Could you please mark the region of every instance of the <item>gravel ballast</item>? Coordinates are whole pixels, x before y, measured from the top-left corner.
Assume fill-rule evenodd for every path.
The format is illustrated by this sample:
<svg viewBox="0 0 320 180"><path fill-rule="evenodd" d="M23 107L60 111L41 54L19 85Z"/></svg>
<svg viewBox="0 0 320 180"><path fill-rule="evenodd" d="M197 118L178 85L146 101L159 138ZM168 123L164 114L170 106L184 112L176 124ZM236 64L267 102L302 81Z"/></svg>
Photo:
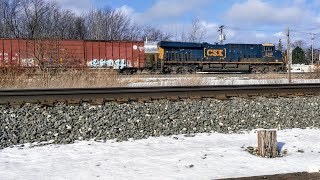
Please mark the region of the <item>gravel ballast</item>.
<svg viewBox="0 0 320 180"><path fill-rule="evenodd" d="M0 106L0 148L3 148L19 144L38 142L46 142L60 144L71 143L77 140L104 140L115 139L121 141L127 140L131 138L136 139L146 138L152 136L166 136L180 134L186 134L191 135L195 133L217 132L222 133L237 133L258 128L275 129L305 128L310 127L320 128L320 97L270 98L261 98L252 99L244 99L238 98L222 101L214 99L173 101L163 100L146 103L133 102L121 104L113 102L110 102L100 106L93 106L89 104L84 104L76 106L61 104L57 104L51 107L39 105L28 104L21 107L16 107Z"/></svg>

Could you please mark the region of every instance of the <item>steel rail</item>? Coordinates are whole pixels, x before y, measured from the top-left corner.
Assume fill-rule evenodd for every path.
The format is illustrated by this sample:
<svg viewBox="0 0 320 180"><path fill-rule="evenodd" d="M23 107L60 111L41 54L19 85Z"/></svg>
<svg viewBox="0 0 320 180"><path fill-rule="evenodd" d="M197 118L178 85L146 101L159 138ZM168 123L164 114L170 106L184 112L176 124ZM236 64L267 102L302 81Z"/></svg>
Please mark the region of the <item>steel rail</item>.
<svg viewBox="0 0 320 180"><path fill-rule="evenodd" d="M186 86L164 87L142 87L108 88L88 88L54 89L4 89L0 90L0 104L15 104L34 103L51 104L57 102L77 103L84 102L90 102L94 104L101 104L107 101L146 101L156 99L171 99L173 100L190 98L193 99L209 98L226 99L233 97L238 97L249 98L259 96L273 97L310 96L320 95L320 84L266 84L262 85L242 85L220 86Z"/></svg>

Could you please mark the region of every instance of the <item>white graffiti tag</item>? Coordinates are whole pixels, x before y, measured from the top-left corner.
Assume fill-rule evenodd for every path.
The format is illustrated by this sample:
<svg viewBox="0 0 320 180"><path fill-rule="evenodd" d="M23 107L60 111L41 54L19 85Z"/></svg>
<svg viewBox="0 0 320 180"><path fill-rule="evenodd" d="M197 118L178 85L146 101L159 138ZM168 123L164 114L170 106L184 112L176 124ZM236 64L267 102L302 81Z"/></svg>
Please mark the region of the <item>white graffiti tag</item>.
<svg viewBox="0 0 320 180"><path fill-rule="evenodd" d="M98 60L99 59L94 59L91 61L87 62L87 66L89 67L98 68L107 68L120 69L124 69L126 66L126 61L125 59L121 59L113 60L112 59L106 60L102 59Z"/></svg>

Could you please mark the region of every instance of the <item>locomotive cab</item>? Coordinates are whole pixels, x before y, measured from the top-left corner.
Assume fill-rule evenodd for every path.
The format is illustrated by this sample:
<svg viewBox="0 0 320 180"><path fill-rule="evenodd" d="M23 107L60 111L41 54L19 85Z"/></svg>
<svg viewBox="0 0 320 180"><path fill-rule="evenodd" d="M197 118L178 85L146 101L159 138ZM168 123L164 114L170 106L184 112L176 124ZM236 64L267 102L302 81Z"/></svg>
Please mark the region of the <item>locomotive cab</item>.
<svg viewBox="0 0 320 180"><path fill-rule="evenodd" d="M272 44L263 44L263 53L265 57L272 57L275 50L275 46Z"/></svg>
<svg viewBox="0 0 320 180"><path fill-rule="evenodd" d="M263 55L266 59L271 58L272 60L273 61L278 62L282 61L282 52L278 50L275 49L275 45L273 44L263 44Z"/></svg>

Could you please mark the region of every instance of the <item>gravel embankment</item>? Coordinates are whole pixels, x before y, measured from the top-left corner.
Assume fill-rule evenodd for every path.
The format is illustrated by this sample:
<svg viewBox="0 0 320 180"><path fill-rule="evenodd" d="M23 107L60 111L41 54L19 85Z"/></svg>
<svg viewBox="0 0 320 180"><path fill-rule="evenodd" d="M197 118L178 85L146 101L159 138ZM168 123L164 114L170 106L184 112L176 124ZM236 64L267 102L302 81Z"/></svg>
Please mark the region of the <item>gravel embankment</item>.
<svg viewBox="0 0 320 180"><path fill-rule="evenodd" d="M22 107L12 107L0 106L0 149L8 146L32 142L41 142L46 141L52 143L71 143L77 140L85 140L94 139L99 140L116 139L121 141L131 138L137 139L146 138L150 136L165 136L177 134L188 134L209 132L232 133L238 133L245 130L250 130L258 128L273 128L282 129L293 128L320 127L320 97L298 97L296 98L285 98L269 99L265 98L249 99L237 99L222 101L212 99L200 100L187 100L174 102L166 100L156 101L149 103L142 103L134 102L126 104L108 103L102 106L92 106L88 104L83 104L79 106L73 106L62 104L58 104L53 107L47 107L39 105L25 105Z"/></svg>

